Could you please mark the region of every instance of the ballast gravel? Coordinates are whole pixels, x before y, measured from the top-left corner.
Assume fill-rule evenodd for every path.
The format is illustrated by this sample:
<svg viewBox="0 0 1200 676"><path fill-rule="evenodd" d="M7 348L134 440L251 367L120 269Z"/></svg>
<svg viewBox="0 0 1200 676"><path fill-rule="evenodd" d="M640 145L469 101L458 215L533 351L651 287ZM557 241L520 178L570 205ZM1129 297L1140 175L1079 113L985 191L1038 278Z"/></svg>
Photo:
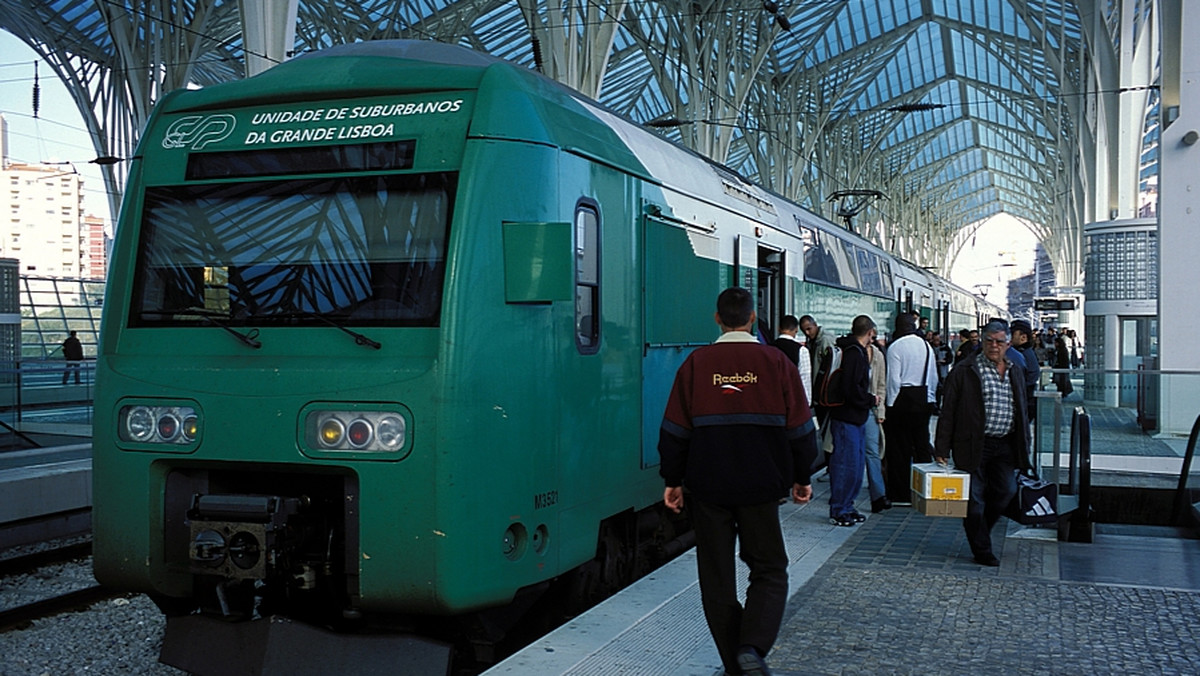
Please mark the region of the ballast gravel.
<svg viewBox="0 0 1200 676"><path fill-rule="evenodd" d="M145 595L129 595L98 602L87 609L36 620L28 625L0 631L0 676L65 676L89 674L131 676L136 675L183 676L186 672L158 663L158 657L165 621L156 606ZM90 557L43 567L31 573L0 577L0 611L9 609L95 584Z"/></svg>

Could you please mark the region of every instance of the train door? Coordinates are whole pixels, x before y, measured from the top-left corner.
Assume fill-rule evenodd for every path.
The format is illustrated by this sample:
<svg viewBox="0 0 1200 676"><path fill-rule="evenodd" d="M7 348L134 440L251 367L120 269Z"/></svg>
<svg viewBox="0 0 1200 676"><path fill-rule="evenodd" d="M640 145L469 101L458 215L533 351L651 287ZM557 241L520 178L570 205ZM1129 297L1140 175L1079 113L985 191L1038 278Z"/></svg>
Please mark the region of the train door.
<svg viewBox="0 0 1200 676"><path fill-rule="evenodd" d="M641 221L643 298L642 307L642 445L641 462L643 469L659 464L657 444L662 417L675 373L688 355L697 347L711 343L721 333L713 320L715 300L728 282L723 276L726 267L719 260L719 239L713 234L683 223L646 215Z"/></svg>
<svg viewBox="0 0 1200 676"><path fill-rule="evenodd" d="M757 301L758 331L767 342L772 341L777 334L780 319L785 313L785 301L784 286L786 280L783 251L759 245L757 253Z"/></svg>

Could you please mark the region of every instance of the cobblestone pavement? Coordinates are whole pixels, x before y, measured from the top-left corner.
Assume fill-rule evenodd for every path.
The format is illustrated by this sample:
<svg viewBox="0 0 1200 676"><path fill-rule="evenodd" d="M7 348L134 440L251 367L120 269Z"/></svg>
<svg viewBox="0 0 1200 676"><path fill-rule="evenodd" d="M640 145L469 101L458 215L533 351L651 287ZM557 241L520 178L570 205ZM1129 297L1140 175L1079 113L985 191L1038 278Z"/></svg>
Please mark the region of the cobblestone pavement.
<svg viewBox="0 0 1200 676"><path fill-rule="evenodd" d="M1105 566L1105 550L1089 549L1096 572L1073 573L1059 561L1078 560L1071 548L1093 546L1055 542L1050 533L1019 533L1003 519L992 536L1003 565L988 569L973 563L958 519L924 517L907 508L896 508L870 518L789 602L789 613L769 662L777 676L875 674L947 675L1200 674L1200 643L1196 639L1195 621L1200 615L1200 589L1195 575L1179 574L1179 565L1193 565L1200 555L1200 541L1168 540L1165 557L1173 562L1157 578L1132 569L1127 581ZM1110 561L1115 568L1140 568L1126 559Z"/></svg>

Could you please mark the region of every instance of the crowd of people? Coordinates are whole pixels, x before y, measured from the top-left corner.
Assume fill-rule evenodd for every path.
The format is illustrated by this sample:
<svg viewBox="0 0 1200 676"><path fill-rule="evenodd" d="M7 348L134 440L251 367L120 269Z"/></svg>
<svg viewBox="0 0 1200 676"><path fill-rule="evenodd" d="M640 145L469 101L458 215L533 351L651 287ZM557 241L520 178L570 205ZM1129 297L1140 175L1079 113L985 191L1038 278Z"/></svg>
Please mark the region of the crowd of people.
<svg viewBox="0 0 1200 676"><path fill-rule="evenodd" d="M783 317L776 337L765 336L750 292L733 286L718 297L715 319L723 334L714 344L694 350L677 372L660 431L661 474L665 482L664 505L677 512L688 507L696 534L696 553L703 611L728 674L770 674L765 658L779 630L787 589L787 557L778 521L778 506L788 498L802 504L812 499L811 477L822 467L828 468L830 523L851 528L867 519L854 505L865 480L873 513L911 504L910 476L913 463L950 463L971 475L964 531L975 561L982 566L999 566L989 534L1017 490L1016 473L1030 468L1030 424L1034 415L1033 398L1042 370L1082 367L1082 347L1073 330L1034 330L1027 321L992 320L978 330L964 330L948 341L916 313L899 313L886 342L871 316L856 316L846 336L831 336L812 315ZM740 557L751 570L744 605L736 592L735 557ZM931 421L936 415L936 430L931 439Z"/></svg>

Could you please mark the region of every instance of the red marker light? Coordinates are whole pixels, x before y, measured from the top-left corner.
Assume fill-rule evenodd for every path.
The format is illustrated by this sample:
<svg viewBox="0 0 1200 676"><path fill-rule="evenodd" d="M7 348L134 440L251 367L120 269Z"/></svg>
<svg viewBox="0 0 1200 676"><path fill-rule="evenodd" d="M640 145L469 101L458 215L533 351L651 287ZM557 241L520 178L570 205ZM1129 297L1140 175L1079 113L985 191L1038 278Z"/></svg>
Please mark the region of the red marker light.
<svg viewBox="0 0 1200 676"><path fill-rule="evenodd" d="M364 420L360 419L352 422L347 431L347 436L351 445L357 447L362 447L366 445L370 442L372 435L372 429L369 423Z"/></svg>
<svg viewBox="0 0 1200 676"><path fill-rule="evenodd" d="M159 435L163 440L170 441L174 440L179 432L179 421L175 416L167 414L160 417L157 422L157 431Z"/></svg>

